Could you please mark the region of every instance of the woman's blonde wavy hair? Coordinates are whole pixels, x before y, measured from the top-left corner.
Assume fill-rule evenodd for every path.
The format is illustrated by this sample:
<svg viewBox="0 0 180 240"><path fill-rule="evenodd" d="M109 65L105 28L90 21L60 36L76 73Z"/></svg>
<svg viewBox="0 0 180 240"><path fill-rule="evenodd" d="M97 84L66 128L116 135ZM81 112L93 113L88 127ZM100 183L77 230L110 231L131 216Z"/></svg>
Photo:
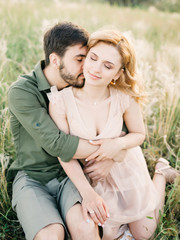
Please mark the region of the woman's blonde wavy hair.
<svg viewBox="0 0 180 240"><path fill-rule="evenodd" d="M93 47L100 42L102 42L115 46L120 54L122 59L121 66L120 70L123 69L123 74L120 75L119 79L117 79L116 84L111 86L113 86L121 90L131 96L138 102L144 99L144 94L142 86L140 83L140 79L137 74L136 69L136 59L135 52L133 48L127 39L117 31L113 30L99 30L90 35L90 37L88 43L88 50L89 50Z"/></svg>

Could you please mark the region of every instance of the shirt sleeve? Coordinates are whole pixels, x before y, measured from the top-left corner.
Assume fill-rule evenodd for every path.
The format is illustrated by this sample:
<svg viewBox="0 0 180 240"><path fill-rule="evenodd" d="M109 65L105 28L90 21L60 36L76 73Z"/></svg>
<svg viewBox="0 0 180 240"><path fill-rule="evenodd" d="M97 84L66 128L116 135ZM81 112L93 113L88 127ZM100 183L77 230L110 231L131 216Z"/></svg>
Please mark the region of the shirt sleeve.
<svg viewBox="0 0 180 240"><path fill-rule="evenodd" d="M57 127L50 117L45 106L43 107L39 98L35 91L32 89L28 89L22 86L14 86L10 88L8 95L8 100L10 112L15 115L19 122L40 146L47 152L51 155L57 157L59 156L63 161L67 162L72 159L76 151L78 146L79 138L75 136L68 135L58 129Z"/></svg>

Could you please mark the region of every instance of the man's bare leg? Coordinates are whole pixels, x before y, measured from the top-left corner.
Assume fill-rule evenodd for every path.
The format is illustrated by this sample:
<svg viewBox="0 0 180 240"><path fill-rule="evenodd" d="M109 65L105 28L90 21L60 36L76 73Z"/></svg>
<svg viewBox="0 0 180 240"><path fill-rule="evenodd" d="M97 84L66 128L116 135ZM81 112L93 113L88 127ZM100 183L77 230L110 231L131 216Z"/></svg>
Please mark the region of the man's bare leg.
<svg viewBox="0 0 180 240"><path fill-rule="evenodd" d="M64 235L65 237L64 231L64 227L60 224L58 224L54 223L56 224L51 224L45 227L38 232L35 237L34 240L64 240Z"/></svg>
<svg viewBox="0 0 180 240"><path fill-rule="evenodd" d="M89 223L87 223L83 217L82 208L80 204L75 204L68 212L66 218L66 223L70 233L72 240L85 240L83 239L90 240L100 240L99 231L98 232L98 227L89 216Z"/></svg>

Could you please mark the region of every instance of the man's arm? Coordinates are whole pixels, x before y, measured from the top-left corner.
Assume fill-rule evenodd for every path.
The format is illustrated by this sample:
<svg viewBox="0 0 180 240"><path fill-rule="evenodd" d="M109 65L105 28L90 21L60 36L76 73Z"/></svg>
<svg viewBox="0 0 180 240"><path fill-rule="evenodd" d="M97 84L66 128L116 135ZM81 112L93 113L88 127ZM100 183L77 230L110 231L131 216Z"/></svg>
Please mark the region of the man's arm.
<svg viewBox="0 0 180 240"><path fill-rule="evenodd" d="M73 159L85 159L90 155L92 154L99 149L99 146L97 145L93 145L88 141L83 139L79 139L79 143L75 154L73 157Z"/></svg>
<svg viewBox="0 0 180 240"><path fill-rule="evenodd" d="M49 113L54 122L58 128L59 129L64 132L64 129L66 130L67 121L63 101L61 98L61 95L59 95L53 104L51 101L49 104ZM100 147L98 146L94 146L87 140L83 139L79 139L79 142L75 153L73 157L71 158L76 159L84 159L86 158L93 153ZM63 161L65 160L61 158L62 162ZM67 133L70 131L65 131Z"/></svg>
<svg viewBox="0 0 180 240"><path fill-rule="evenodd" d="M30 83L25 80L24 79L24 83L16 84L10 88L8 95L9 110L17 119L21 125L25 128L29 135L31 135L34 140L47 152L51 155L56 157L59 156L65 161L69 161L73 156L76 151L79 141L78 137L68 135L58 129L54 122L52 120L47 111L45 103L43 96L39 92L36 86L34 86Z"/></svg>

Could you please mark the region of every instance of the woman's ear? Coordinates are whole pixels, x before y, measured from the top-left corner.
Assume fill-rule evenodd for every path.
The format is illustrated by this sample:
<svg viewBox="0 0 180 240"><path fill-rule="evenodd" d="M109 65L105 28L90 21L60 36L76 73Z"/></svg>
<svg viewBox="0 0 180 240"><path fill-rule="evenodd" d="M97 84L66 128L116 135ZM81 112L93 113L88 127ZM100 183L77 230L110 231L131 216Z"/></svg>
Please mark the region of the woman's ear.
<svg viewBox="0 0 180 240"><path fill-rule="evenodd" d="M51 53L49 56L49 58L51 66L55 68L55 69L59 69L60 63L60 57L55 53Z"/></svg>
<svg viewBox="0 0 180 240"><path fill-rule="evenodd" d="M114 78L114 80L115 80L119 79L122 74L124 73L124 69L122 67L118 72Z"/></svg>

